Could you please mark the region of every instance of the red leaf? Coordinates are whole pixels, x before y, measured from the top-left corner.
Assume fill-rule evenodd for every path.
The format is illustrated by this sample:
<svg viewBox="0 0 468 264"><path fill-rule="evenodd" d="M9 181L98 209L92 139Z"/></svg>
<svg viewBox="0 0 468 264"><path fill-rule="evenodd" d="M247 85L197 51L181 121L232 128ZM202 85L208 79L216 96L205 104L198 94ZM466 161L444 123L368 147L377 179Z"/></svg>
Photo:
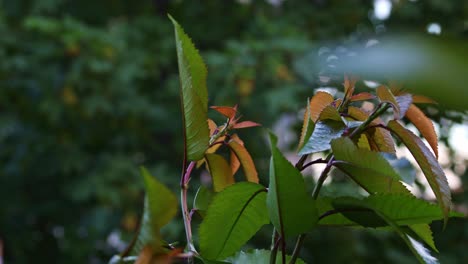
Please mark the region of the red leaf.
<svg viewBox="0 0 468 264"><path fill-rule="evenodd" d="M220 113L224 116L230 119L231 120L236 116L237 112L237 105L233 107L221 106L211 106L210 108Z"/></svg>
<svg viewBox="0 0 468 264"><path fill-rule="evenodd" d="M345 75L344 80L344 86L345 94L345 98L348 98L352 96L354 92L355 86L356 81L357 83L358 78L355 76L353 76L349 77Z"/></svg>
<svg viewBox="0 0 468 264"><path fill-rule="evenodd" d="M409 109L406 113L406 117L412 122L421 133L422 136L426 139L433 150L437 159L438 157L438 142L437 135L434 128L432 121L415 105L411 105Z"/></svg>
<svg viewBox="0 0 468 264"><path fill-rule="evenodd" d="M249 121L241 121L243 122L235 123L232 128L235 129L239 129L252 127L261 126L261 124L255 122Z"/></svg>
<svg viewBox="0 0 468 264"><path fill-rule="evenodd" d="M304 146L305 142L309 139L313 132L314 127L314 123L311 119L311 115L310 104L309 100L307 100L307 106L305 111L304 112L303 123L301 131L301 133L298 146L298 152Z"/></svg>

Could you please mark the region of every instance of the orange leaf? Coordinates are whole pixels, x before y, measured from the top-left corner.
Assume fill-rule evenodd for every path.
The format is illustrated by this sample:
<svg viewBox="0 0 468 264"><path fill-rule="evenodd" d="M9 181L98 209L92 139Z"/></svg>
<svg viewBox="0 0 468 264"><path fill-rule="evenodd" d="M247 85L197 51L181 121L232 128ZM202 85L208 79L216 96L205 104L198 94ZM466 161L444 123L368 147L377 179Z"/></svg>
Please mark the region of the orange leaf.
<svg viewBox="0 0 468 264"><path fill-rule="evenodd" d="M345 94L345 98L348 98L352 96L354 92L355 86L355 84L357 81L358 80L357 77L353 76L349 77L345 75L344 80L344 86Z"/></svg>
<svg viewBox="0 0 468 264"><path fill-rule="evenodd" d="M205 156L213 182L214 191L217 192L221 191L228 186L234 184L234 178L230 167L227 162L222 156L215 154L206 154Z"/></svg>
<svg viewBox="0 0 468 264"><path fill-rule="evenodd" d="M151 246L147 245L149 246L145 246L141 251L138 256L138 258L135 263L136 264L150 264L153 256L153 251L151 247Z"/></svg>
<svg viewBox="0 0 468 264"><path fill-rule="evenodd" d="M352 102L359 101L368 100L376 98L374 95L366 92L362 92L362 93L357 94L350 97L350 101Z"/></svg>
<svg viewBox="0 0 468 264"><path fill-rule="evenodd" d="M213 135L217 128L217 126L215 122L211 119L208 119L208 124L210 132L210 135Z"/></svg>
<svg viewBox="0 0 468 264"><path fill-rule="evenodd" d="M261 126L261 124L255 122L249 121L244 121L234 124L232 128L235 129L247 128L252 127Z"/></svg>
<svg viewBox="0 0 468 264"><path fill-rule="evenodd" d="M241 165L239 160L233 151L230 151L230 165L232 172L233 176L237 172ZM231 140L235 141L241 145L242 145L243 147L244 143L237 135L238 134L234 134L231 136Z"/></svg>
<svg viewBox="0 0 468 264"><path fill-rule="evenodd" d="M341 117L337 109L334 107L330 105L329 105L325 107L320 114L318 121L319 120L324 120L329 119L338 121L342 121Z"/></svg>
<svg viewBox="0 0 468 264"><path fill-rule="evenodd" d="M215 110L216 111L220 113L224 116L230 119L233 119L237 113L237 105L233 107L221 106L211 106L210 108Z"/></svg>
<svg viewBox="0 0 468 264"><path fill-rule="evenodd" d="M302 148L306 141L309 139L313 132L314 128L314 124L312 120L311 121L311 116L310 103L308 98L307 102L307 106L306 109L304 113L303 123L301 131L301 133L298 146L298 151Z"/></svg>
<svg viewBox="0 0 468 264"><path fill-rule="evenodd" d="M371 128L373 129L369 129L367 133L369 141L371 148L371 150L381 152L385 152L395 154L396 152L395 148L395 144L390 132L387 130L383 128Z"/></svg>
<svg viewBox="0 0 468 264"><path fill-rule="evenodd" d="M320 91L318 91L312 98L310 101L310 107L311 111L310 115L313 122L316 123L319 118L320 114L325 107L329 105L334 101L332 95L326 92Z"/></svg>
<svg viewBox="0 0 468 264"><path fill-rule="evenodd" d="M405 128L401 124L394 120L391 120L388 124L388 128L403 142L410 151L422 170L437 199L442 211L444 215L444 223L446 225L451 206L451 195L446 176L435 157L422 141L421 139Z"/></svg>
<svg viewBox="0 0 468 264"><path fill-rule="evenodd" d="M430 104L437 104L437 102L428 97L420 95L413 95L413 103Z"/></svg>
<svg viewBox="0 0 468 264"><path fill-rule="evenodd" d="M421 133L421 134L428 142L434 152L437 159L438 157L438 141L436 133L432 122L418 107L412 104L406 113L406 117L410 120Z"/></svg>
<svg viewBox="0 0 468 264"><path fill-rule="evenodd" d="M381 102L386 102L391 104L394 110L394 113L395 119L400 119L400 109L399 105L391 91L389 89L382 85L377 88L377 95Z"/></svg>
<svg viewBox="0 0 468 264"><path fill-rule="evenodd" d="M219 138L215 143L217 143L218 144L213 144L206 150L205 154L208 154L215 153L223 144L218 143L225 141L226 137L227 136L223 136ZM205 158L201 159L202 160L197 161L196 167L198 168L204 164L206 160Z"/></svg>
<svg viewBox="0 0 468 264"><path fill-rule="evenodd" d="M368 118L370 114L366 111L363 109L357 107L351 106L349 106L348 109L348 115L356 120L360 121L364 121ZM376 118L370 123L375 125L377 124L381 124L382 122L383 121L379 118Z"/></svg>
<svg viewBox="0 0 468 264"><path fill-rule="evenodd" d="M259 182L258 178L258 174L253 161L250 155L244 146L233 140L232 140L227 144L230 148L235 154L239 160L242 166L246 178L249 182L253 182L257 183Z"/></svg>

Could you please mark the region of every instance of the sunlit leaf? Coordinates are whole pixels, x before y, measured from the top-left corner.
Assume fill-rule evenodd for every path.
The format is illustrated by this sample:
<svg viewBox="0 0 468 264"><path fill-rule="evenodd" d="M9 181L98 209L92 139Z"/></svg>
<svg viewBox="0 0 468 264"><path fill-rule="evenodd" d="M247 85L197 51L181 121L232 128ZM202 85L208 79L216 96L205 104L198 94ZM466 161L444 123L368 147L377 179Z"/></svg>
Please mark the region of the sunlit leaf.
<svg viewBox="0 0 468 264"><path fill-rule="evenodd" d="M340 162L334 165L350 176L354 181L371 194L376 193L391 193L395 192L400 193L405 193L409 194L409 192L402 184L399 180L400 178L397 173L384 157L382 157L379 153L359 148L348 138L343 137L332 141L331 146L336 159L345 162Z"/></svg>
<svg viewBox="0 0 468 264"><path fill-rule="evenodd" d="M303 147L305 143L310 137L315 127L315 123L312 121L311 116L310 103L308 99L307 101L307 105L306 109L304 113L303 122L301 133L298 146L298 150L299 150Z"/></svg>
<svg viewBox="0 0 468 264"><path fill-rule="evenodd" d="M345 124L340 121L327 120L323 121L320 121L317 123L315 125L314 131L306 143L299 152L298 154L302 155L324 151L330 149L330 144L331 140L339 137L342 135L346 128Z"/></svg>
<svg viewBox="0 0 468 264"><path fill-rule="evenodd" d="M246 252L242 251L238 253L233 257L228 259L231 263L248 264L268 264L272 263L270 261L271 251L267 250L260 249L256 249L251 251ZM283 262L282 261L281 257L277 257L275 262L276 264L280 264ZM299 258L298 258L295 263L300 264L305 264L305 262ZM287 255L286 256L286 261L288 264L291 259L291 256ZM278 252L278 255L282 253Z"/></svg>
<svg viewBox="0 0 468 264"><path fill-rule="evenodd" d="M220 113L224 116L230 119L232 119L236 116L237 112L237 106L233 107L221 106L211 106L210 108Z"/></svg>
<svg viewBox="0 0 468 264"><path fill-rule="evenodd" d="M446 224L451 206L451 195L446 176L436 158L426 146L421 139L405 128L396 121L393 120L388 123L388 127L406 146L408 148L419 165L431 187L445 216L444 223Z"/></svg>
<svg viewBox="0 0 468 264"><path fill-rule="evenodd" d="M316 123L320 115L320 114L325 107L329 105L334 101L332 95L326 92L320 91L319 91L311 98L310 103L310 116L313 122Z"/></svg>
<svg viewBox="0 0 468 264"><path fill-rule="evenodd" d="M358 140L357 144L359 148L370 150L370 147L368 139L366 135L365 134L361 134L361 135Z"/></svg>
<svg viewBox="0 0 468 264"><path fill-rule="evenodd" d="M191 40L185 33L181 26L170 16L169 17L174 26L175 32L175 36L180 78L182 110L183 114L184 134L185 154L188 160L195 161L202 159L205 151L208 147L209 143L209 130L207 122L207 113L208 101L206 81L207 71L205 64Z"/></svg>
<svg viewBox="0 0 468 264"><path fill-rule="evenodd" d="M438 142L437 135L434 128L432 121L415 105L411 105L406 114L406 116L415 126L421 133L421 134L428 142L434 152L437 159L438 157Z"/></svg>
<svg viewBox="0 0 468 264"><path fill-rule="evenodd" d="M245 176L248 181L257 183L259 182L258 178L258 174L254 163L249 153L245 147L234 140L232 140L227 144L234 153L240 162L242 166Z"/></svg>
<svg viewBox="0 0 468 264"><path fill-rule="evenodd" d="M365 92L364 92L351 96L349 100L352 102L359 101L369 100L377 98L375 96L375 95Z"/></svg>
<svg viewBox="0 0 468 264"><path fill-rule="evenodd" d="M400 118L400 108L398 103L396 99L390 90L386 87L382 85L383 86L379 86L376 91L377 95L381 102L383 102L390 103L394 111L395 120Z"/></svg>
<svg viewBox="0 0 468 264"><path fill-rule="evenodd" d="M230 167L226 160L221 156L217 154L205 154L210 173L212 177L214 191L217 192L221 191L228 186L234 184L234 178Z"/></svg>
<svg viewBox="0 0 468 264"><path fill-rule="evenodd" d="M202 257L210 260L221 260L235 253L243 245L264 225L269 223L268 215L266 205L266 189L262 186L258 184L246 182L241 182L228 187L216 195L208 209L206 216L200 226L199 232L200 242L200 252Z"/></svg>
<svg viewBox="0 0 468 264"><path fill-rule="evenodd" d="M267 201L268 210L271 221L275 227L282 236L291 237L311 230L315 225L318 219L316 210L315 203L306 192L305 184L302 175L282 154L276 146L277 139L274 135L270 133L270 140L272 155L270 163L269 192L268 190Z"/></svg>

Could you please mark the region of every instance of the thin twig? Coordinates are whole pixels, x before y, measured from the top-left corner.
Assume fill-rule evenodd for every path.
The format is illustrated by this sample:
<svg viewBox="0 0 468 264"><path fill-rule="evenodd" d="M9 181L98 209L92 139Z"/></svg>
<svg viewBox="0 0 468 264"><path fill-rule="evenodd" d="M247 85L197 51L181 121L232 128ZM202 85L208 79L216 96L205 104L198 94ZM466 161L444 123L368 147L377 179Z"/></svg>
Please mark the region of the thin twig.
<svg viewBox="0 0 468 264"><path fill-rule="evenodd" d="M192 235L191 224L191 220L190 213L188 209L187 198L188 185L190 178L191 173L196 164L197 163L192 161L184 172L182 177L181 178L181 204L184 223L186 235L187 243L187 247L190 253L191 252L196 252L196 250L193 244ZM191 263L193 262L193 259L189 258L188 257L188 262Z"/></svg>

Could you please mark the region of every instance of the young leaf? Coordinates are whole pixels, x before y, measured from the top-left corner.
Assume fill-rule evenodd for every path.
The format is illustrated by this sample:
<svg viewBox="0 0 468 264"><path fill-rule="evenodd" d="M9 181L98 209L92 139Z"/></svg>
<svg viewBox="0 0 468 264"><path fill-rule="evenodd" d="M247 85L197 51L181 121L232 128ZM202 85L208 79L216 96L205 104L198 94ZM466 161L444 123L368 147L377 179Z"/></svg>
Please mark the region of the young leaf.
<svg viewBox="0 0 468 264"><path fill-rule="evenodd" d="M330 149L330 144L331 140L340 137L343 133L345 131L346 127L344 123L340 121L328 120L320 121L315 124L315 128L312 134L305 145L301 149L298 154L302 155L324 151Z"/></svg>
<svg viewBox="0 0 468 264"><path fill-rule="evenodd" d="M211 260L221 260L233 254L245 243L264 225L269 223L268 215L266 205L266 189L262 186L258 184L246 182L241 182L228 187L216 195L208 209L206 216L200 226L199 232L201 253L202 257Z"/></svg>
<svg viewBox="0 0 468 264"><path fill-rule="evenodd" d="M168 223L177 214L177 200L174 194L169 189L159 182L153 177L150 174L143 166L141 169L141 173L143 177L146 193L142 220L136 241L131 250L134 255L139 254L145 246L151 246L153 250L153 253L159 253L163 251L163 242L160 236L160 229Z"/></svg>
<svg viewBox="0 0 468 264"><path fill-rule="evenodd" d="M371 148L369 144L369 141L366 135L367 134L361 134L358 140L357 145L359 148L363 149L370 150Z"/></svg>
<svg viewBox="0 0 468 264"><path fill-rule="evenodd" d="M421 134L428 142L434 152L437 159L438 157L438 142L437 135L434 128L432 121L428 118L426 116L417 106L411 105L406 113L406 117L412 122L421 133Z"/></svg>
<svg viewBox="0 0 468 264"><path fill-rule="evenodd" d="M169 17L174 26L180 77L182 110L183 114L185 152L186 158L191 161L196 161L202 159L205 151L208 147L209 143L209 131L207 121L207 113L208 99L206 82L207 72L206 66L191 40L185 33L181 26L170 16Z"/></svg>
<svg viewBox="0 0 468 264"><path fill-rule="evenodd" d="M235 129L239 129L253 127L261 126L261 124L251 121L241 121L243 122L235 123L232 128Z"/></svg>
<svg viewBox="0 0 468 264"><path fill-rule="evenodd" d="M414 233L414 236L417 236L435 251L438 252L438 250L435 245L433 237L431 227L427 224L414 224L409 226L408 227L409 231L405 232L408 233Z"/></svg>
<svg viewBox="0 0 468 264"><path fill-rule="evenodd" d="M310 103L308 98L307 102L307 106L306 109L304 113L303 123L300 137L298 147L298 152L303 147L305 143L310 137L315 127L315 123L312 121L311 116Z"/></svg>
<svg viewBox="0 0 468 264"><path fill-rule="evenodd" d="M374 95L366 92L364 92L351 96L349 100L352 102L368 100L374 99L375 97Z"/></svg>
<svg viewBox="0 0 468 264"><path fill-rule="evenodd" d="M252 264L268 264L272 263L270 261L271 251L262 249L257 249L247 252L241 251L238 253L233 257L228 259L229 261L233 263ZM277 264L281 264L282 259L278 256L275 263ZM306 263L302 260L297 258L296 263L300 264L304 264ZM291 259L291 256L286 255L286 261L288 264Z"/></svg>
<svg viewBox="0 0 468 264"><path fill-rule="evenodd" d="M437 102L433 100L432 99L425 96L419 95L413 95L413 103L422 104L437 104Z"/></svg>
<svg viewBox="0 0 468 264"><path fill-rule="evenodd" d="M207 154L205 155L211 176L212 176L214 191L217 192L221 191L228 186L234 184L234 178L230 167L226 160L222 156L215 154Z"/></svg>
<svg viewBox="0 0 468 264"><path fill-rule="evenodd" d="M213 109L221 114L226 117L232 120L236 115L237 113L237 105L233 107L221 106L212 106L209 108Z"/></svg>
<svg viewBox="0 0 468 264"><path fill-rule="evenodd" d="M344 80L344 86L345 94L345 98L348 98L352 96L354 92L355 86L356 81L357 83L358 78L354 76L349 77L345 75Z"/></svg>
<svg viewBox="0 0 468 264"><path fill-rule="evenodd" d="M332 141L331 146L336 159L340 161L344 161L344 163L339 162L335 165L351 177L351 178L368 192L372 194L375 193L389 192L410 193L399 181L400 177L397 173L384 157L382 157L379 153L359 148L348 138L342 137Z"/></svg>
<svg viewBox="0 0 468 264"><path fill-rule="evenodd" d="M392 120L388 123L388 128L406 145L419 165L431 187L445 216L444 223L446 224L451 205L451 194L445 174L434 156L421 140L421 139L405 128L396 121Z"/></svg>
<svg viewBox="0 0 468 264"><path fill-rule="evenodd" d="M288 160L287 161L276 146L277 139L274 135L270 133L270 140L272 155L270 163L270 178L269 189L267 197L267 202L268 210L271 221L275 227L282 236L291 237L311 230L315 225L318 218L316 210L315 203L307 193L302 175Z"/></svg>
<svg viewBox="0 0 468 264"><path fill-rule="evenodd" d="M389 89L382 85L383 86L378 87L376 93L377 91L377 95L381 102L385 102L390 103L394 110L394 113L395 119L400 119L400 108L398 103L396 99L392 93Z"/></svg>
<svg viewBox="0 0 468 264"><path fill-rule="evenodd" d="M310 112L311 110L310 116L313 122L316 123L320 115L320 114L325 107L329 105L333 102L333 96L330 94L326 92L318 91L312 98L310 101Z"/></svg>
<svg viewBox="0 0 468 264"><path fill-rule="evenodd" d="M372 128L367 130L366 135L367 133L369 141L371 148L371 150L379 152L383 152L395 154L396 152L395 147L395 143L390 132L384 128L376 127L377 128Z"/></svg>
<svg viewBox="0 0 468 264"><path fill-rule="evenodd" d="M257 183L259 182L258 178L258 174L253 161L250 155L244 146L240 144L236 141L235 140L231 140L228 144L229 147L236 156L240 162L247 180L251 182Z"/></svg>

